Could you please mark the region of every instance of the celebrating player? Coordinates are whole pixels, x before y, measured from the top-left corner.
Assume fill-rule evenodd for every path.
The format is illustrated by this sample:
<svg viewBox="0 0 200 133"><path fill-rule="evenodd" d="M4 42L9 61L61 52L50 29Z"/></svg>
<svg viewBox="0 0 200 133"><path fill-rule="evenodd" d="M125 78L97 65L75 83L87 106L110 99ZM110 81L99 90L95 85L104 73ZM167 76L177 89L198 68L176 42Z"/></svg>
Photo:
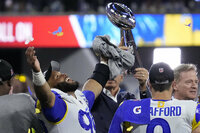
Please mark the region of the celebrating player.
<svg viewBox="0 0 200 133"><path fill-rule="evenodd" d="M152 65L149 72L149 86L151 90L152 94L152 99L146 99L139 101L127 100L120 106L116 112L109 130L110 133L122 133L121 124L123 122L129 122L133 123L133 126L128 128L130 130L131 128L133 133L173 133L200 133L200 105L194 101L190 100L182 100L172 99L172 84L174 80L174 73L172 69L168 65L164 63L158 63Z"/></svg>
<svg viewBox="0 0 200 133"><path fill-rule="evenodd" d="M41 71L40 64L35 54L35 51L33 47L28 47L26 53L27 61L32 68L33 79L34 87L36 95L39 100L38 104L38 112L42 121L44 121L46 127L49 133L95 133L95 127L92 115L91 116L90 110L93 104L94 100L100 93L102 89L105 85L109 77L109 69L107 65L101 63L97 64L94 72L92 76L86 83L84 86L84 91L82 92L76 89L79 87L77 82L69 78L67 74L60 73L60 67L58 62L52 61L50 66L45 74L45 78Z"/></svg>

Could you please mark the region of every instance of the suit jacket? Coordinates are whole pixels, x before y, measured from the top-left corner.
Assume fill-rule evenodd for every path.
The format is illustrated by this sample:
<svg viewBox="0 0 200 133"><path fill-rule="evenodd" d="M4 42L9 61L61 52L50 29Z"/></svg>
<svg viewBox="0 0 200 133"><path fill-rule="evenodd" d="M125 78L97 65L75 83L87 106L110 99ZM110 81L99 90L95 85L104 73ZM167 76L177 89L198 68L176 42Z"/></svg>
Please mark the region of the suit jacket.
<svg viewBox="0 0 200 133"><path fill-rule="evenodd" d="M135 99L135 95L131 93L124 91L119 93L117 97L117 102L116 102L112 99L109 97L102 91L98 97L96 99L93 105L91 112L94 118L95 123L96 127L96 133L108 133L110 124L111 124L112 119L120 103L125 100L131 99ZM140 98L142 99L151 97L151 95L148 89L147 90L147 91L140 93Z"/></svg>
<svg viewBox="0 0 200 133"><path fill-rule="evenodd" d="M112 119L119 105L123 100L130 99L135 99L135 96L132 94L124 92L123 93L121 92L118 94L117 99L118 102L117 103L112 99L109 97L102 91L100 95L99 95L95 101L91 111L92 115L93 115L96 127L96 132L99 133L108 133L110 124L111 124Z"/></svg>

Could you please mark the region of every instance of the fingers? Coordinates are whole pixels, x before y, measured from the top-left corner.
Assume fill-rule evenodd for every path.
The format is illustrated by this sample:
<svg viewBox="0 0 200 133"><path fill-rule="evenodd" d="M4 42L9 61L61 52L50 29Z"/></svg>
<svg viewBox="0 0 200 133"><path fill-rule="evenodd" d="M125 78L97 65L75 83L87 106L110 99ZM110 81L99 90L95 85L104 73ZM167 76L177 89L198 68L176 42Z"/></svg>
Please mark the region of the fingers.
<svg viewBox="0 0 200 133"><path fill-rule="evenodd" d="M118 47L123 50L128 50L129 48L125 46L124 45L124 37L121 37L121 39L120 43Z"/></svg>
<svg viewBox="0 0 200 133"><path fill-rule="evenodd" d="M32 56L34 53L34 47L28 47L25 53L27 57L28 56Z"/></svg>
<svg viewBox="0 0 200 133"><path fill-rule="evenodd" d="M35 53L34 47L28 47L25 53L25 54L27 58L27 62L31 65L34 63L37 58L35 55L36 51Z"/></svg>
<svg viewBox="0 0 200 133"><path fill-rule="evenodd" d="M34 72L39 72L41 70L40 65L39 59L38 61L36 54L35 56L36 52L34 48L35 47L28 47L25 53L26 54L27 62L31 67Z"/></svg>
<svg viewBox="0 0 200 133"><path fill-rule="evenodd" d="M120 42L119 47L124 46L124 37L121 37L121 38Z"/></svg>
<svg viewBox="0 0 200 133"><path fill-rule="evenodd" d="M130 47L123 46L119 46L120 49L124 50L128 50L129 48Z"/></svg>
<svg viewBox="0 0 200 133"><path fill-rule="evenodd" d="M147 69L143 68L136 68L135 71L134 77L139 80L141 81L139 82L146 82L147 81L149 77L149 73L148 73Z"/></svg>
<svg viewBox="0 0 200 133"><path fill-rule="evenodd" d="M124 43L124 37L121 37L121 39L120 43L118 47L123 50L127 50L131 48L125 46Z"/></svg>

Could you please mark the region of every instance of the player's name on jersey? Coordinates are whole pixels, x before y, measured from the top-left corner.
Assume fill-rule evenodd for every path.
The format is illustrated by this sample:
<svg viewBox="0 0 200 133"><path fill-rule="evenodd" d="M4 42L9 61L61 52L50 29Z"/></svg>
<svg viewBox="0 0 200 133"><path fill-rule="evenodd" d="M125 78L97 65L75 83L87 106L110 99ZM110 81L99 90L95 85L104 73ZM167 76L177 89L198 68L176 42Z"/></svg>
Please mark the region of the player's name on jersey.
<svg viewBox="0 0 200 133"><path fill-rule="evenodd" d="M181 106L171 106L169 107L150 107L150 115L153 116L180 116L181 114Z"/></svg>

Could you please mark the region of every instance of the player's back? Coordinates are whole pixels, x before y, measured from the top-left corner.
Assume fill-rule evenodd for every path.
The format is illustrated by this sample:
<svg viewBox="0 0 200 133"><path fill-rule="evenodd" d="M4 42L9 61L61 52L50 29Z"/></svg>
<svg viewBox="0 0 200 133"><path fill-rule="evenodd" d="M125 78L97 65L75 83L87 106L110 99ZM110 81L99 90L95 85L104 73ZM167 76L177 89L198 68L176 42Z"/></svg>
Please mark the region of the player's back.
<svg viewBox="0 0 200 133"><path fill-rule="evenodd" d="M150 105L150 118L151 120L149 124L140 126L133 131L135 133L161 133L164 131L167 133L191 133L193 127L194 129L196 127L199 120L200 119L196 117L196 111L197 103L191 100L180 100L174 99L172 100L167 101L157 100L151 100Z"/></svg>
<svg viewBox="0 0 200 133"><path fill-rule="evenodd" d="M34 101L30 95L22 93L17 93L19 94L6 95L0 96L0 132L3 133L27 133L29 128L34 127L35 131L40 133L43 132L42 125L41 127L40 122L37 118L35 112Z"/></svg>

